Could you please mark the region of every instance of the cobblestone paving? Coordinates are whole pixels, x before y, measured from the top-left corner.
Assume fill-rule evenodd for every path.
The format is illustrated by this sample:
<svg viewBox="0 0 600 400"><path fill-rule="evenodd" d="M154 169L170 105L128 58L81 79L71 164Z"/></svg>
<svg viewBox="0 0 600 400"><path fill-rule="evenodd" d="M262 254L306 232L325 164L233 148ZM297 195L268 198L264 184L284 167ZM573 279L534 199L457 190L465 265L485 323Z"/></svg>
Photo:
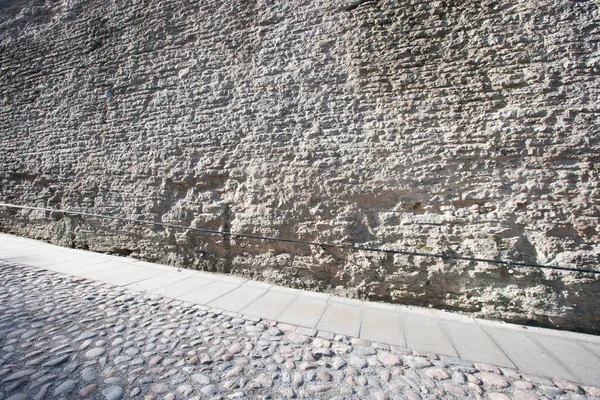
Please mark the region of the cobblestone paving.
<svg viewBox="0 0 600 400"><path fill-rule="evenodd" d="M114 400L122 398L163 399L262 399L295 398L325 399L366 398L379 399L481 398L498 399L574 399L599 398L600 390L567 382L523 376L517 372L409 350L253 318L159 297L144 295L113 286L26 267L0 263L0 399L90 398Z"/></svg>

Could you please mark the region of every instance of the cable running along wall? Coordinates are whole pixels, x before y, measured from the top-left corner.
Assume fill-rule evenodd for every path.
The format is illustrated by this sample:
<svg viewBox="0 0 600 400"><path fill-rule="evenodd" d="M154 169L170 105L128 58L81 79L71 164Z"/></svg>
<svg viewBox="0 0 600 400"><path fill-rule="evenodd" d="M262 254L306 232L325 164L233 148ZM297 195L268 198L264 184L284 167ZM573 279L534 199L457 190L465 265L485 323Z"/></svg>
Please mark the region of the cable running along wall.
<svg viewBox="0 0 600 400"><path fill-rule="evenodd" d="M600 274L600 270L585 269L550 265L546 265L513 261L497 260L462 256L455 254L439 254L413 251L375 248L359 246L353 244L349 245L307 241L285 238L264 236L230 232L158 222L97 214L79 211L17 205L4 203L0 203L0 206L15 209L34 210L61 213L103 219L108 219L147 225L155 225L177 229L194 231L209 234L213 234L241 238L291 243L295 244L312 246L336 248L354 251L360 251L428 257L440 258L448 260L460 260L498 264L514 267L522 267L559 270L585 273Z"/></svg>

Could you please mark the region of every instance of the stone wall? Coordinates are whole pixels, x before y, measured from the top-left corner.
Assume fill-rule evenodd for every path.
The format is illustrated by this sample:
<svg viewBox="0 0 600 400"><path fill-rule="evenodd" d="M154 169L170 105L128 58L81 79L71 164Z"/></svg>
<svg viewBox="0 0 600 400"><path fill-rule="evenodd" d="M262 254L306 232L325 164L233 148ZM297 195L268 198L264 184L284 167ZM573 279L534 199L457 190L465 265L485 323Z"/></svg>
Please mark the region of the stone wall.
<svg viewBox="0 0 600 400"><path fill-rule="evenodd" d="M5 0L0 3L0 201L69 209L260 235L531 262L600 269L600 122L600 31L597 1L348 1L195 1L173 0L123 1L79 0L29 2ZM0 229L69 246L127 255L185 267L234 273L286 285L333 292L348 296L460 310L478 316L600 333L600 276L398 255L394 256L197 234L175 230L44 213L2 210Z"/></svg>

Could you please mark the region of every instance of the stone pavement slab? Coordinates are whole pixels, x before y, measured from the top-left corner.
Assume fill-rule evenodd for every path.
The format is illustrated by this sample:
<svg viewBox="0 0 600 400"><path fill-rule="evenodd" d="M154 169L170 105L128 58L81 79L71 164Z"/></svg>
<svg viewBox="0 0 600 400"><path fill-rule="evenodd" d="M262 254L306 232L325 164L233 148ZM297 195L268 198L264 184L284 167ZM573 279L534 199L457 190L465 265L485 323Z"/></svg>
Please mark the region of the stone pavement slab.
<svg viewBox="0 0 600 400"><path fill-rule="evenodd" d="M386 345L405 347L416 351L460 358L469 362L516 369L523 374L569 381L591 386L600 386L600 337L569 332L529 327L477 319L437 310L352 300L320 293L307 292L249 280L245 278L176 268L127 258L59 247L37 241L0 233L0 261L26 265L97 281L106 282L131 290L243 314L307 328L316 328L322 332L360 338ZM394 356L384 355L382 360L394 364ZM362 361L352 360L361 366Z"/></svg>
<svg viewBox="0 0 600 400"><path fill-rule="evenodd" d="M511 361L491 338L483 328L476 324L442 319L440 321L460 358L468 361L510 368L517 368Z"/></svg>
<svg viewBox="0 0 600 400"><path fill-rule="evenodd" d="M279 292L275 291L269 291L239 311L245 314L258 317L272 320L276 320L279 316L297 297L297 295L292 293Z"/></svg>
<svg viewBox="0 0 600 400"><path fill-rule="evenodd" d="M406 347L406 342L400 319L400 314L396 310L371 307L365 307L363 311L362 325L360 333L360 338L380 343L388 343L397 346Z"/></svg>
<svg viewBox="0 0 600 400"><path fill-rule="evenodd" d="M82 276L88 279L102 281L100 282L105 282L105 279L125 274L132 271L127 264L123 263L108 262L102 264L103 269L97 269L93 271L82 271ZM112 282L106 282L109 283L114 283Z"/></svg>
<svg viewBox="0 0 600 400"><path fill-rule="evenodd" d="M215 281L203 286L201 290L193 290L183 294L176 296L176 298L182 300L204 305L209 303L239 287L236 283L217 281Z"/></svg>
<svg viewBox="0 0 600 400"><path fill-rule="evenodd" d="M459 357L452 343L444 331L438 319L417 313L407 312L401 317L404 328L405 335L408 348L428 352L455 357Z"/></svg>
<svg viewBox="0 0 600 400"><path fill-rule="evenodd" d="M193 291L203 287L215 281L206 278L195 276L190 276L187 278L171 283L165 285L148 291L151 293L163 295L167 297L176 298L182 295ZM139 281L138 284L142 284Z"/></svg>
<svg viewBox="0 0 600 400"><path fill-rule="evenodd" d="M137 282L143 281L147 279L161 277L159 276L166 275L164 271L148 269L140 269L132 271L127 267L125 274L107 276L107 277L99 279L100 281L117 285L128 285Z"/></svg>
<svg viewBox="0 0 600 400"><path fill-rule="evenodd" d="M153 292L161 288L184 280L191 277L191 274L186 274L182 272L176 272L174 271L170 273L167 273L140 281L128 284L127 287L137 291L146 292Z"/></svg>
<svg viewBox="0 0 600 400"><path fill-rule="evenodd" d="M247 280L243 282L242 286L246 286L253 287L262 288L266 290L270 289L274 287L274 285L268 283L256 281L248 280Z"/></svg>
<svg viewBox="0 0 600 400"><path fill-rule="evenodd" d="M8 261L29 265L34 265L40 267L45 267L72 261L81 261L85 262L90 257L83 257L62 252L55 251L53 252L48 252L36 254L20 255L3 258Z"/></svg>
<svg viewBox="0 0 600 400"><path fill-rule="evenodd" d="M5 260L13 258L18 257L26 256L31 254L31 249L14 249L7 246L3 249L0 249L0 257ZM2 242L0 242L0 247L2 247Z"/></svg>
<svg viewBox="0 0 600 400"><path fill-rule="evenodd" d="M105 264L111 261L110 259L103 259L89 258L84 260L78 259L52 265L44 267L50 270L69 274L73 274L83 269L90 271L94 268L97 269L106 269Z"/></svg>
<svg viewBox="0 0 600 400"><path fill-rule="evenodd" d="M502 350L512 361L516 365L518 369L534 375L543 376L547 376L563 380L575 381L578 379L555 359L548 350L542 347L525 332L520 332L509 329L500 328L495 326L485 326L485 329Z"/></svg>
<svg viewBox="0 0 600 400"><path fill-rule="evenodd" d="M600 357L600 344L596 343L584 342L579 342L579 344L580 344L586 348L598 357Z"/></svg>
<svg viewBox="0 0 600 400"><path fill-rule="evenodd" d="M318 323L316 326L317 329L334 333L356 337L359 337L362 318L362 309L361 305L354 305L334 302L330 302L327 306Z"/></svg>
<svg viewBox="0 0 600 400"><path fill-rule="evenodd" d="M538 334L531 337L546 349L548 349L550 354L556 359L561 361L564 367L571 373L577 377L579 381L587 385L594 385L600 378L600 370L597 369L597 356L579 343L551 336Z"/></svg>
<svg viewBox="0 0 600 400"><path fill-rule="evenodd" d="M266 293L267 289L258 287L246 286L239 286L235 285L233 290L217 298L209 303L209 306L235 312L239 311L247 306L259 297Z"/></svg>
<svg viewBox="0 0 600 400"><path fill-rule="evenodd" d="M278 316L277 320L283 322L311 328L314 328L319 321L327 305L327 300L322 298L299 296Z"/></svg>

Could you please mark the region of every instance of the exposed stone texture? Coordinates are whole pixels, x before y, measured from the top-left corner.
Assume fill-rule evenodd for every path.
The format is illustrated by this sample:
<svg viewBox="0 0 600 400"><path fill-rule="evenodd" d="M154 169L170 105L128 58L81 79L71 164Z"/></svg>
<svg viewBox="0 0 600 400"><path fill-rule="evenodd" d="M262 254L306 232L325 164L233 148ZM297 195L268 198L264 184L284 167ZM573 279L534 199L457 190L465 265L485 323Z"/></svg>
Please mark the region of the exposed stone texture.
<svg viewBox="0 0 600 400"><path fill-rule="evenodd" d="M90 212L247 233L309 240L597 268L600 260L599 121L600 28L597 2L568 0L507 2L485 1L366 1L186 2L166 0L102 2L73 0L68 2L6 1L0 5L0 200L22 204L80 209ZM599 332L600 283L597 277L410 256L388 256L207 235L162 228L35 212L2 211L0 229L65 245L132 256L187 267L235 273L287 285L332 291L338 294L462 310L480 316Z"/></svg>

